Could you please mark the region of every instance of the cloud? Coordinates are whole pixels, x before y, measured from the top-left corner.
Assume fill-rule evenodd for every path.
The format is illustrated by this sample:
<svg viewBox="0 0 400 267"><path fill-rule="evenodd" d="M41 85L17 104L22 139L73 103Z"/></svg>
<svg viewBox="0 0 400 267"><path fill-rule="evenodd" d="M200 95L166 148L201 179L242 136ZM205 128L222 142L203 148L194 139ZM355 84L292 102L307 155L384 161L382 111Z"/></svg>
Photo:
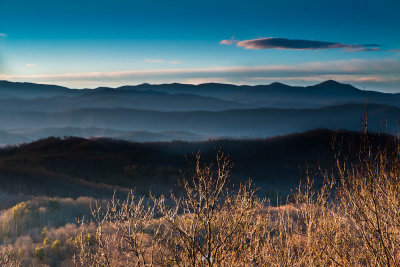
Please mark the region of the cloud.
<svg viewBox="0 0 400 267"><path fill-rule="evenodd" d="M389 49L391 50L387 50L390 52L400 52L400 49Z"/></svg>
<svg viewBox="0 0 400 267"><path fill-rule="evenodd" d="M3 33L0 33L0 37L7 37L7 34Z"/></svg>
<svg viewBox="0 0 400 267"><path fill-rule="evenodd" d="M131 70L123 71L101 72L70 73L58 74L17 75L10 75L7 77L21 79L25 78L30 79L51 79L56 78L74 79L97 78L111 78L140 77L163 76L182 75L194 77L201 75L203 77L219 75L224 75L256 77L260 75L274 77L278 77L297 76L307 74L319 75L336 74L368 75L373 74L389 75L392 74L400 74L400 60L391 59L371 60L354 59L352 60L344 60L317 62L309 62L300 64L284 65L241 66L212 67L198 68L178 68L156 69Z"/></svg>
<svg viewBox="0 0 400 267"><path fill-rule="evenodd" d="M236 43L238 42L232 35L231 39L227 40L224 40L220 41L220 44L227 45L231 45Z"/></svg>
<svg viewBox="0 0 400 267"><path fill-rule="evenodd" d="M355 84L366 85L368 89L400 91L400 59L354 59L352 60L344 60L317 62L308 62L300 64L286 65L238 66L194 68L166 68L103 72L66 73L58 74L16 75L0 75L0 79L16 81L25 81L45 83L54 83L83 88L93 86L119 86L129 84L136 84L145 82L154 83L187 82L210 81L240 84L258 84L267 82L282 81L287 81L291 84L308 84L312 82L318 82L330 79L334 79L338 81Z"/></svg>
<svg viewBox="0 0 400 267"><path fill-rule="evenodd" d="M29 67L34 67L37 65L32 63L27 63L26 66Z"/></svg>
<svg viewBox="0 0 400 267"><path fill-rule="evenodd" d="M219 44L229 44L227 45L235 44L239 47L242 47L246 49L276 49L299 50L309 50L332 49L345 49L349 51L377 51L381 50L380 46L376 44L365 44L361 45L355 44L345 44L337 42L331 42L308 40L301 40L282 38L269 37L267 38L254 39L250 40L238 41L232 39L230 40L222 40Z"/></svg>
<svg viewBox="0 0 400 267"><path fill-rule="evenodd" d="M255 77L250 79L257 81L266 81L273 82L278 80L283 81L288 81L311 82L322 82L328 80L334 80L342 82L358 83L367 82L381 83L390 82L400 82L400 78L386 78L379 75L357 76L359 75L307 75L305 76L283 77Z"/></svg>

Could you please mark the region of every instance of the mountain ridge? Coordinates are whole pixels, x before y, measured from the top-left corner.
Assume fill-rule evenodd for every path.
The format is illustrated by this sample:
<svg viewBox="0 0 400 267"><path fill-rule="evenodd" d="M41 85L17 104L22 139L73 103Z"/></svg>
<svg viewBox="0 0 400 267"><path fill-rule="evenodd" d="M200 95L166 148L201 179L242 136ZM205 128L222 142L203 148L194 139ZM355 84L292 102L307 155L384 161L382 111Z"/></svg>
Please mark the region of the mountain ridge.
<svg viewBox="0 0 400 267"><path fill-rule="evenodd" d="M386 131L393 133L397 128L396 122L400 117L400 94L388 94L377 92L365 92L350 85L329 80L312 86L300 87L286 85L279 83L252 86L211 83L196 85L173 84L165 85L156 85L144 84L133 87L128 86L117 88L100 87L96 89L75 90L51 85L42 87L40 84L0 82L0 131L0 144L12 144L53 135L67 135L121 138L125 140L193 140L222 137L243 139L262 138L319 128L360 130L367 103L370 131L379 131L388 120ZM12 95L12 98L4 98L4 94Z"/></svg>
<svg viewBox="0 0 400 267"><path fill-rule="evenodd" d="M7 81L0 81L0 99L11 99L15 98L33 101L38 98L64 97L82 101L86 98L87 102L82 102L82 106L92 106L94 102L103 103L103 107L110 105L128 107L136 107L142 109L151 109L163 111L172 110L223 110L239 108L262 108L266 107L279 108L313 108L350 103L364 103L367 98L369 103L386 104L394 106L400 106L400 93L386 93L374 91L364 91L349 84L345 84L330 80L309 86L292 86L277 82L266 85L240 85L216 83L205 83L196 85L179 83L161 84L142 84L131 86L127 85L114 88L108 87L99 87L92 89L70 89L66 87L51 85L45 85L30 83L15 83ZM68 106L68 103L61 103L57 106ZM136 99L134 104L131 99ZM131 104L127 104L128 98Z"/></svg>
<svg viewBox="0 0 400 267"><path fill-rule="evenodd" d="M179 131L190 132L207 137L214 136L226 136L234 138L250 138L271 137L277 135L309 130L316 128L341 129L359 130L364 109L364 104L348 104L339 106L325 107L317 109L276 109L272 108L254 109L241 109L220 111L164 112L149 110L142 110L115 108L103 109L83 109L60 112L47 113L43 112L26 112L6 114L0 114L0 119L3 123L3 130L21 128L61 128L70 127L87 128L91 127L100 128L109 128L118 130L159 132L168 131ZM387 105L370 104L368 108L370 113L369 120L371 131L379 131L384 121L388 121L388 131L392 132L397 129L396 121L400 116L400 108Z"/></svg>

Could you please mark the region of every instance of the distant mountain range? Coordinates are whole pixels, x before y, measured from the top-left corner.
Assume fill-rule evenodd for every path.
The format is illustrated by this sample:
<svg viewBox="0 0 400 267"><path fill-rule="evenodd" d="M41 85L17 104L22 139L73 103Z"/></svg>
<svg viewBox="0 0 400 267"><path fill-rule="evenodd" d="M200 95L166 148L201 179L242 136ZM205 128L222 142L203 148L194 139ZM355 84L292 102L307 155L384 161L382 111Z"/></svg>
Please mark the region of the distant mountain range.
<svg viewBox="0 0 400 267"><path fill-rule="evenodd" d="M232 109L265 108L312 108L353 103L364 103L367 96L369 103L400 106L400 93L396 94L360 90L348 84L343 84L330 80L316 85L303 87L297 86L291 86L280 83L253 86L212 83L207 83L198 85L182 84L162 84L158 85L142 84L134 86L124 86L116 88L101 87L94 89L71 89L59 86L27 83L16 83L5 81L0 81L0 98L4 101L0 102L0 107L4 105L7 109L11 104L7 106L4 100L17 99L13 104L26 106L30 109L43 107L48 98L53 98L48 103L48 108L60 111L61 110L76 108L108 108L112 107L142 109L165 111L222 110Z"/></svg>
<svg viewBox="0 0 400 267"><path fill-rule="evenodd" d="M351 103L363 103L366 95L370 103L375 103L400 106L400 94L391 94L372 91L364 91L356 88L352 85L339 83L333 80L329 80L316 85L303 87L299 86L291 86L276 82L268 85L258 85L254 86L242 85L241 86L229 84L209 83L196 85L180 84L165 84L157 85L143 84L135 86L125 86L115 89L126 91L135 90L165 92L174 94L179 93L184 93L217 98L229 101L233 101L245 104L249 104L253 107L293 108L313 108Z"/></svg>
<svg viewBox="0 0 400 267"><path fill-rule="evenodd" d="M397 121L400 117L400 94L392 94L370 91L364 91L347 84L342 84L331 80L313 86L301 87L276 83L254 86L242 86L212 83L196 85L180 84L167 84L155 85L145 84L115 88L100 87L95 89L71 89L59 86L0 81L0 144L13 144L30 141L49 136L108 137L134 141L204 140L208 138L261 138L321 128L359 130L362 125L361 119L364 113L365 103L367 103L371 130L392 132L397 129Z"/></svg>

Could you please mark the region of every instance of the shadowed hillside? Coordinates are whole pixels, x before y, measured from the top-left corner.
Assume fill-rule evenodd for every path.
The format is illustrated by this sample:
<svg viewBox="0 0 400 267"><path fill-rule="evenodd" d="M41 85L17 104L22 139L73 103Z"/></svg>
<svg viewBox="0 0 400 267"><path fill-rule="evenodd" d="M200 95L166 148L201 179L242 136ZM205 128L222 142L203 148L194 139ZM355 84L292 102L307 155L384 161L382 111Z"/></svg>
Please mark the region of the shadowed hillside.
<svg viewBox="0 0 400 267"><path fill-rule="evenodd" d="M201 152L204 157L211 157L218 149L229 155L234 165L231 181L236 184L250 177L260 189L260 194L271 194L279 190L286 195L289 189L297 185L301 176L307 165L312 173L318 173L318 164L328 167L331 160L331 142L333 137L348 143L361 141L358 132L334 132L327 130L315 130L304 133L266 139L252 140L221 140L198 142L178 142L134 143L109 139L86 139L73 137L44 139L31 143L13 147L4 148L0 150L0 167L1 189L13 192L22 192L30 194L40 194L76 197L82 195L98 196L111 194L114 185L126 188L136 188L139 194L145 194L150 190L156 193L166 193L177 184L181 171L185 171L194 154ZM372 134L372 138L378 137Z"/></svg>

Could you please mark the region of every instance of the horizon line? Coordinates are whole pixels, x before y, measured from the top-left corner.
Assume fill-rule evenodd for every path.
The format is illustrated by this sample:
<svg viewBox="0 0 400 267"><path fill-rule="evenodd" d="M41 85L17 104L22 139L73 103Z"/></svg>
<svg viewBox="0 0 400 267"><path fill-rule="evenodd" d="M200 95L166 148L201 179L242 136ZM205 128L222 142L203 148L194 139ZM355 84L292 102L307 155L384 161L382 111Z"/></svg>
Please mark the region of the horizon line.
<svg viewBox="0 0 400 267"><path fill-rule="evenodd" d="M6 80L0 79L0 82L7 82L17 84L31 84L35 85L56 86L61 87L72 90L93 90L97 89L102 88L116 89L124 87L135 87L143 85L155 86L166 85L175 85L173 84L181 85L198 86L210 84L225 85L238 86L236 87L245 86L251 87L264 86L269 86L275 84L279 84L284 85L290 87L307 87L314 86L322 84L329 82L334 82L343 85L349 85L355 88L361 90L365 89L361 89L350 83L345 83L337 81L333 79L328 79L321 82L312 83L311 85L292 85L285 83L277 81L269 83L261 84L254 84L254 85L242 83L232 83L216 82L194 83L175 82L165 83L153 83L145 82L134 84L127 84L119 86L114 87L110 86L104 86L81 88L74 88L67 86L62 85L55 83L39 83L28 81L18 81ZM374 90L366 90L369 91L376 91Z"/></svg>

